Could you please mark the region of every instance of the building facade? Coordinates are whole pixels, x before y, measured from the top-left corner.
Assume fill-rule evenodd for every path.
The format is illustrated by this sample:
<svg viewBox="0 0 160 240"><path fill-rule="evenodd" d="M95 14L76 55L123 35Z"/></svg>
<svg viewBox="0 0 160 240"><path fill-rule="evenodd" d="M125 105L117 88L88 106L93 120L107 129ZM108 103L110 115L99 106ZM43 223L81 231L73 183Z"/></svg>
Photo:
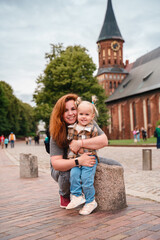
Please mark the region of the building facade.
<svg viewBox="0 0 160 240"><path fill-rule="evenodd" d="M110 118L110 125L104 128L104 129L109 139L129 139L133 138L133 130L137 129L145 128L149 138L153 135L156 126L156 122L160 119L160 70L160 47L154 50L137 59L133 64L123 64L123 45L124 41L119 30L114 14L111 0L108 0L107 10L102 28L97 42L99 53L99 67L97 77L99 84L103 86L108 97L106 101L106 105L109 110Z"/></svg>

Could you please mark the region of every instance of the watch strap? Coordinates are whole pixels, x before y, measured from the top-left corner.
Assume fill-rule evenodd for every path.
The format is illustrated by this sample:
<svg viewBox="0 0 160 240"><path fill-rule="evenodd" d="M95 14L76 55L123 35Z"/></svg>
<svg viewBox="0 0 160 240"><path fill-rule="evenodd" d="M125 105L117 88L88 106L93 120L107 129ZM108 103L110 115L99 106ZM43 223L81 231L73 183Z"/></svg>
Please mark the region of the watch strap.
<svg viewBox="0 0 160 240"><path fill-rule="evenodd" d="M77 157L75 160L76 167L77 166L79 166L79 162Z"/></svg>

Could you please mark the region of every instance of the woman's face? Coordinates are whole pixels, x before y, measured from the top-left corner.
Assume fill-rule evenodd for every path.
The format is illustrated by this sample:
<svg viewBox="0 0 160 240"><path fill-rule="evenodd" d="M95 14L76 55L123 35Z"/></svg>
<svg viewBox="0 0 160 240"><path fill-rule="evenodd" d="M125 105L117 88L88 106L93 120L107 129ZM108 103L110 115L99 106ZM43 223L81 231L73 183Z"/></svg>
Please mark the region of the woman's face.
<svg viewBox="0 0 160 240"><path fill-rule="evenodd" d="M77 108L75 104L74 100L68 100L70 101L66 102L65 109L65 111L63 115L64 120L68 125L73 124L76 122L77 118Z"/></svg>

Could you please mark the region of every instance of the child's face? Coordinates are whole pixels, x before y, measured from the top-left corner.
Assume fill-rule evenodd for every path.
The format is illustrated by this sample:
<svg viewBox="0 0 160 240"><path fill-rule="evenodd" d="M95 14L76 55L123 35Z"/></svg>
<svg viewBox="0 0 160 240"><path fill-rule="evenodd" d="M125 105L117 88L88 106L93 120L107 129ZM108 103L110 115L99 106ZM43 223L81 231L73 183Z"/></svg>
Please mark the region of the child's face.
<svg viewBox="0 0 160 240"><path fill-rule="evenodd" d="M79 106L78 109L78 122L81 126L85 126L87 125L93 120L94 116L93 110L92 107L87 104L83 104Z"/></svg>

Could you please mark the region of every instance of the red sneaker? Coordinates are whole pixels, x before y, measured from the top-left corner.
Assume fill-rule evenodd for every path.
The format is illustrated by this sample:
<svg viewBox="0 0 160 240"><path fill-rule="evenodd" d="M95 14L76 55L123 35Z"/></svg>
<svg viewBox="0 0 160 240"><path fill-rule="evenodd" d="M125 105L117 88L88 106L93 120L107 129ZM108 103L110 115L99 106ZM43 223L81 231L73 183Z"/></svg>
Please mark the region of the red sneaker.
<svg viewBox="0 0 160 240"><path fill-rule="evenodd" d="M67 206L70 202L70 198L68 197L64 197L60 195L60 207L62 208L66 208Z"/></svg>

